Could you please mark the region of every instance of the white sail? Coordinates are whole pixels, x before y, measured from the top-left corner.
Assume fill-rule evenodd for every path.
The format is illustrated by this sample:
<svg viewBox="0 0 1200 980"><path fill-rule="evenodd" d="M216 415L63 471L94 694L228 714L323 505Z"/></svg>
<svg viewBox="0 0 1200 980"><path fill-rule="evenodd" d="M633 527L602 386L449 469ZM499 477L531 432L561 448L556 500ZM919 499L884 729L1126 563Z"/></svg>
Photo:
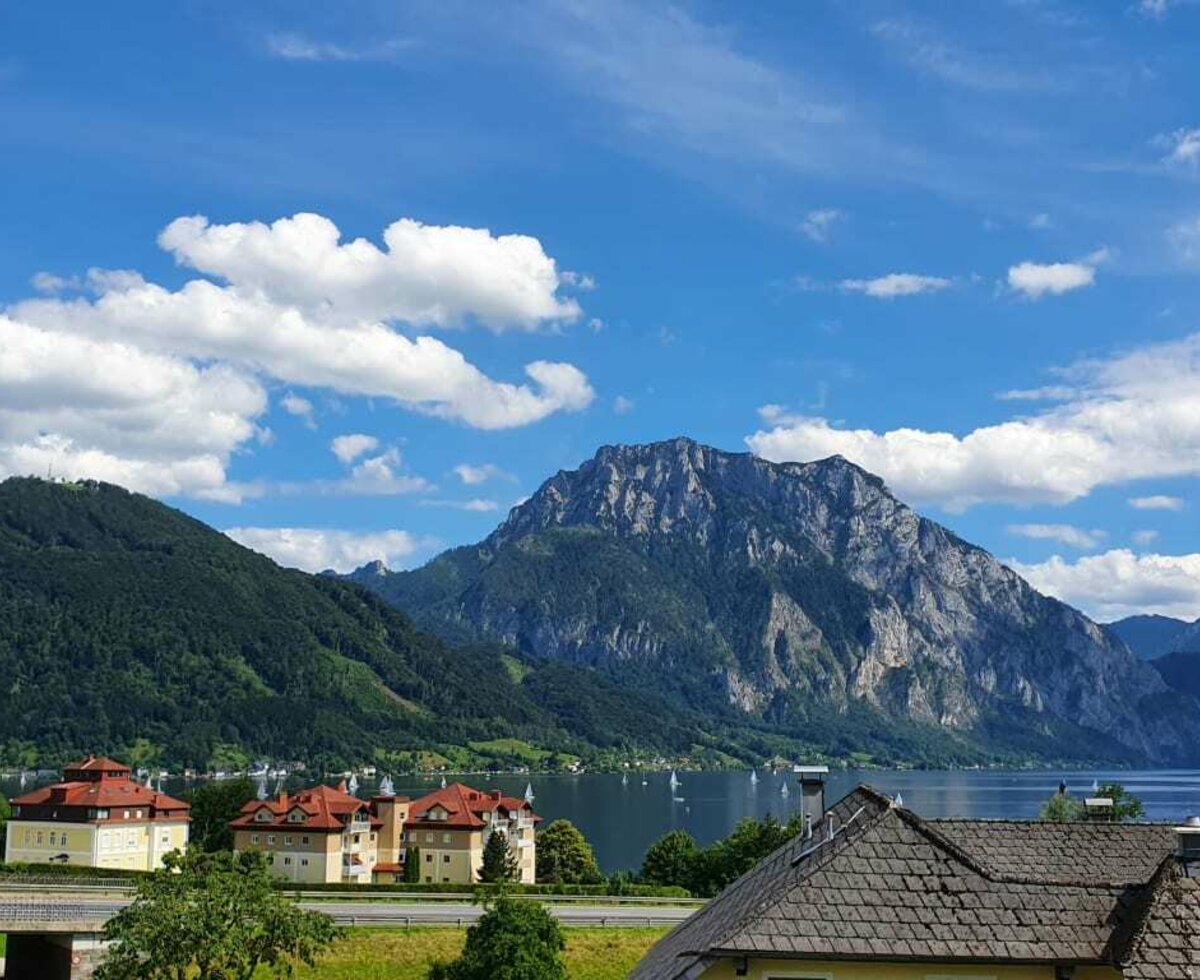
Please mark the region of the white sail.
<svg viewBox="0 0 1200 980"><path fill-rule="evenodd" d="M673 791L675 789L681 784L674 769L673 769L670 774L669 784Z"/></svg>
<svg viewBox="0 0 1200 980"><path fill-rule="evenodd" d="M349 781L347 785L347 789L350 794L353 795L357 794L359 787L359 782L356 774L352 773Z"/></svg>
<svg viewBox="0 0 1200 980"><path fill-rule="evenodd" d="M442 775L440 783L440 788L445 789L447 785L446 779L444 775Z"/></svg>
<svg viewBox="0 0 1200 980"><path fill-rule="evenodd" d="M389 797L395 795L394 785L389 775L385 774L379 784L379 795Z"/></svg>
<svg viewBox="0 0 1200 980"><path fill-rule="evenodd" d="M258 782L257 791L257 799L263 801L267 799L268 795L266 781L263 780Z"/></svg>
<svg viewBox="0 0 1200 980"><path fill-rule="evenodd" d="M786 782L784 782L781 787L780 793L782 797L789 797L790 793L788 786Z"/></svg>
<svg viewBox="0 0 1200 980"><path fill-rule="evenodd" d="M535 797L531 783L528 782L524 793L524 799L526 803L533 804Z"/></svg>
<svg viewBox="0 0 1200 980"><path fill-rule="evenodd" d="M622 786L628 786L628 777L627 773L623 773L621 782Z"/></svg>
<svg viewBox="0 0 1200 980"><path fill-rule="evenodd" d="M758 781L758 777L756 769L752 769L750 773L750 783L753 785L757 785Z"/></svg>

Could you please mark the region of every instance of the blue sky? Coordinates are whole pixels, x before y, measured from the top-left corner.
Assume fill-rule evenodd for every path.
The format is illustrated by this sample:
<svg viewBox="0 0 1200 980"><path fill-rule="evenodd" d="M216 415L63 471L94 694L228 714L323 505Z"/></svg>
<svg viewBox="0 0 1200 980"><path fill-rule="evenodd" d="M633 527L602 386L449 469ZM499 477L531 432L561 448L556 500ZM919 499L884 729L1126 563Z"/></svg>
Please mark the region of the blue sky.
<svg viewBox="0 0 1200 980"><path fill-rule="evenodd" d="M1200 103L1200 4L1173 0L1084 3L593 3L141 3L113 11L94 4L6 4L0 21L0 471L103 477L161 497L292 565L350 567L377 553L399 568L482 536L555 469L575 466L602 445L682 435L783 460L842 453L884 476L902 498L1019 567L1036 584L1104 618L1141 610L1200 617Z"/></svg>

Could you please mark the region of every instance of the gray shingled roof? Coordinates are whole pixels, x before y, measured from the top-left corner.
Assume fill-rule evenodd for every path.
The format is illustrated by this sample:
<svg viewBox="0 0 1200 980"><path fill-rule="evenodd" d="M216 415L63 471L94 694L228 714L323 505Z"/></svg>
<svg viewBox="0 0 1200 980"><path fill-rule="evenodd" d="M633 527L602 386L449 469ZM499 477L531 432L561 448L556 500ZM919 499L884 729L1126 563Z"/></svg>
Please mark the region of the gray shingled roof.
<svg viewBox="0 0 1200 980"><path fill-rule="evenodd" d="M675 980L714 957L741 956L849 959L1111 963L1123 958L1137 921L1146 914L1145 890L1175 845L1172 830L1157 826L1044 824L971 821L925 821L868 787L861 786L833 807L830 819L818 827L812 841L794 840L761 862L697 914L664 937L630 975L636 980Z"/></svg>
<svg viewBox="0 0 1200 980"><path fill-rule="evenodd" d="M1168 860L1152 885L1144 913L1135 924L1132 936L1121 959L1125 980L1200 980L1200 880L1181 877L1173 861Z"/></svg>

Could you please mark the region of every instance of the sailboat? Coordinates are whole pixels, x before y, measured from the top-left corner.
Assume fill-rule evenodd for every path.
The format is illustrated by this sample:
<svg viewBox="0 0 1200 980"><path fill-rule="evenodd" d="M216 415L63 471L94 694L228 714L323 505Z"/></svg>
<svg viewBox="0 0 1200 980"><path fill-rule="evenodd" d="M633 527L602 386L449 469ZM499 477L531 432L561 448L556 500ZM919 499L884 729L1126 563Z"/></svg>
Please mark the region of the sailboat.
<svg viewBox="0 0 1200 980"><path fill-rule="evenodd" d="M782 785L780 791L780 795L785 798L789 796L790 792L786 780Z"/></svg>
<svg viewBox="0 0 1200 980"><path fill-rule="evenodd" d="M447 785L446 779L444 774L443 774L440 781L440 788L445 789Z"/></svg>
<svg viewBox="0 0 1200 980"><path fill-rule="evenodd" d="M621 786L628 786L628 773L622 773Z"/></svg>
<svg viewBox="0 0 1200 980"><path fill-rule="evenodd" d="M379 784L378 790L380 796L390 797L395 795L394 785L389 775L385 774Z"/></svg>
<svg viewBox="0 0 1200 980"><path fill-rule="evenodd" d="M535 798L533 789L531 783L527 783L524 795L524 799L527 804L532 804Z"/></svg>
<svg viewBox="0 0 1200 980"><path fill-rule="evenodd" d="M258 782L257 789L257 799L264 802L268 797L266 782L265 779Z"/></svg>
<svg viewBox="0 0 1200 980"><path fill-rule="evenodd" d="M359 782L356 774L352 773L349 781L347 785L347 790L350 795L356 795L359 789Z"/></svg>
<svg viewBox="0 0 1200 980"><path fill-rule="evenodd" d="M750 782L752 786L756 786L758 782L758 777L756 769L752 769L750 773Z"/></svg>
<svg viewBox="0 0 1200 980"><path fill-rule="evenodd" d="M673 768L670 774L669 784L673 792L681 784L674 769Z"/></svg>

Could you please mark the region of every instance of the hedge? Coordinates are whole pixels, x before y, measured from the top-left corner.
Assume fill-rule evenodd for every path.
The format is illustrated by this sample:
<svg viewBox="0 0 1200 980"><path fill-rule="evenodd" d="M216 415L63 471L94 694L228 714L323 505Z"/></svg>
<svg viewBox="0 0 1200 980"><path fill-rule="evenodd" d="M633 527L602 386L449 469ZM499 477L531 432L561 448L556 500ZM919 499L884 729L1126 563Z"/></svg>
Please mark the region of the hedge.
<svg viewBox="0 0 1200 980"><path fill-rule="evenodd" d="M622 884L618 889L608 885L532 884L509 883L506 887L512 894L575 896L619 896L634 897L691 898L691 893L683 887L633 884ZM320 892L366 894L409 893L453 894L474 895L488 887L482 884L440 883L406 883L363 885L348 883L303 883L281 882L276 887L289 892Z"/></svg>

